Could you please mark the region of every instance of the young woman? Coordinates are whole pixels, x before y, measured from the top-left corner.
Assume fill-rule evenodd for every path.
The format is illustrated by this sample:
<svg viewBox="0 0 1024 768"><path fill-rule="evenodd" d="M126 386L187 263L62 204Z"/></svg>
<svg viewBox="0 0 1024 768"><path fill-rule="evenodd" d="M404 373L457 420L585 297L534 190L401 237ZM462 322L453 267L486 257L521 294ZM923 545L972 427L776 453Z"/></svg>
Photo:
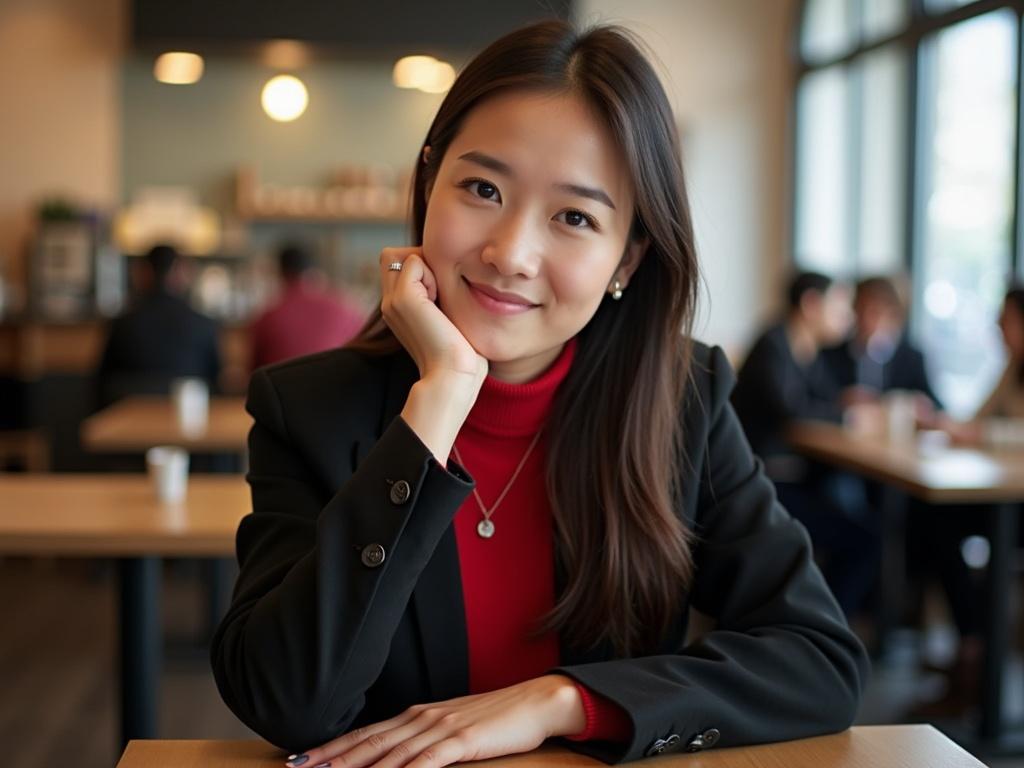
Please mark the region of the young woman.
<svg viewBox="0 0 1024 768"><path fill-rule="evenodd" d="M544 22L501 38L467 66L443 102L419 155L413 186L413 247L386 249L381 256L382 310L349 347L260 370L251 379L250 481L254 507L237 534L240 573L232 605L213 641L212 663L223 698L246 724L292 754L288 766L435 766L531 750L550 737L567 737L571 747L613 763L668 751L790 739L844 729L854 717L867 667L865 656L813 563L806 533L779 507L727 401L734 380L722 352L690 342L698 272L673 115L654 71L625 32L608 26L580 33L563 22ZM686 637L690 608L712 617L716 626L700 638Z"/></svg>

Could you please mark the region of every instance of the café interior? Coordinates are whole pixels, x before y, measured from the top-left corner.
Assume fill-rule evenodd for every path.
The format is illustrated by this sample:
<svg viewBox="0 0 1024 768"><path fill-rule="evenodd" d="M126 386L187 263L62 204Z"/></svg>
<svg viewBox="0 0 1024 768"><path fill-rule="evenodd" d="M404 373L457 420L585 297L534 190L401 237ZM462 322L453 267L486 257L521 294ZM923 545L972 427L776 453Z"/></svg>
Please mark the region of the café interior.
<svg viewBox="0 0 1024 768"><path fill-rule="evenodd" d="M210 639L232 601L238 523L253 510L246 475L252 417L244 405L254 369L297 354L300 330L267 341L266 329L294 271L301 271L345 332L322 342L323 349L344 345L381 304L381 249L411 245L409 189L426 133L458 74L491 40L551 16L582 25L620 23L642 43L672 104L701 270L692 337L722 349L742 382L757 372L747 362L768 328L805 329L824 294L844 303L842 333L812 349L813 367L826 359L825 347L861 349L846 387L837 387L828 424L796 409L784 427L785 459L809 463L843 482L828 485L875 546L852 554L866 581L857 605L840 604L873 665L850 733L863 737L867 765L899 752L905 765L1024 766L1024 562L1019 514L1024 498L1024 409L990 405L1024 363L1024 299L1012 293L1024 274L1024 78L1024 0L472 0L341 2L109 0L0 0L0 477L0 742L14 765L136 766L216 760L170 749L193 739L216 746L260 739L224 704L210 668ZM151 326L146 359L158 360L162 336L208 333L208 368L111 374L133 343L127 320L161 274L169 275L195 326ZM825 577L847 552L803 518L796 502L790 512L807 526ZM908 348L923 365L920 387L888 379L895 349ZM124 752L138 739L169 745L167 755ZM940 527L952 543L947 560L928 557ZM261 742L235 756L278 754ZM873 308L888 314L860 338ZM978 608L969 630L957 604ZM779 396L799 400L791 381Z"/></svg>

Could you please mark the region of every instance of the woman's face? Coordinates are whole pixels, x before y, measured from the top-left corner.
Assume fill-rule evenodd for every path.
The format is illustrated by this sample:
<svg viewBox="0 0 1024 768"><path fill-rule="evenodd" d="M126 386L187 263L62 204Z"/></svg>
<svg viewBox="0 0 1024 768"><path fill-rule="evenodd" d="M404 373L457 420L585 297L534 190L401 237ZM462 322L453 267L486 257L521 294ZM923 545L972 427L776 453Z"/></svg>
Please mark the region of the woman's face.
<svg viewBox="0 0 1024 768"><path fill-rule="evenodd" d="M1011 301L1005 301L999 319L999 326L1003 336L1004 342L1011 357L1017 360L1024 359L1024 317L1015 303Z"/></svg>
<svg viewBox="0 0 1024 768"><path fill-rule="evenodd" d="M643 252L643 244L626 244L633 216L634 196L626 165L606 128L581 98L572 95L513 91L485 101L470 112L446 152L428 193L423 248L424 258L437 280L439 306L478 352L490 361L490 375L514 383L537 377L555 359L565 343L585 326L616 279L625 287Z"/></svg>

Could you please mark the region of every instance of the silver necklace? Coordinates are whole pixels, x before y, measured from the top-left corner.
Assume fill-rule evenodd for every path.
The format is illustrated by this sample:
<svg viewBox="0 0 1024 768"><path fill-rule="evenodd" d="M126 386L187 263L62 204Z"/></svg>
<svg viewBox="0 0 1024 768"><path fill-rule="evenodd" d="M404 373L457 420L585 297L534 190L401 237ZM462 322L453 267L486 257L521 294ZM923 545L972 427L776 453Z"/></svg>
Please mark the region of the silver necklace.
<svg viewBox="0 0 1024 768"><path fill-rule="evenodd" d="M479 536L485 539L491 538L495 532L495 527L491 517L501 503L512 486L538 441L540 436L539 430L534 437L515 470L496 501L490 509L486 507L476 487L473 488L473 493L483 515L483 519L478 523L476 528ZM457 447L453 445L452 449L457 461L465 467L464 462Z"/></svg>

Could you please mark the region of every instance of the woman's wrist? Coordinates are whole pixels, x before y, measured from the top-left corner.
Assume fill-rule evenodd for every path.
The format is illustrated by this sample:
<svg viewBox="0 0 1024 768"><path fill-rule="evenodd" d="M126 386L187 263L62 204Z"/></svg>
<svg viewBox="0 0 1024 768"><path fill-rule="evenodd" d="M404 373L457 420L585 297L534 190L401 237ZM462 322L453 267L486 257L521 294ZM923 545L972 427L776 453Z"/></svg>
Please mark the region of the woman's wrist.
<svg viewBox="0 0 1024 768"><path fill-rule="evenodd" d="M548 737L569 736L582 732L586 728L587 722L582 697L576 684L571 678L563 675L552 674L538 678L535 682L544 686L544 715Z"/></svg>
<svg viewBox="0 0 1024 768"><path fill-rule="evenodd" d="M403 419L433 454L439 463L445 465L455 439L475 401L479 390L479 384L474 389L469 382L462 380L437 378L423 378L413 385L401 413Z"/></svg>

